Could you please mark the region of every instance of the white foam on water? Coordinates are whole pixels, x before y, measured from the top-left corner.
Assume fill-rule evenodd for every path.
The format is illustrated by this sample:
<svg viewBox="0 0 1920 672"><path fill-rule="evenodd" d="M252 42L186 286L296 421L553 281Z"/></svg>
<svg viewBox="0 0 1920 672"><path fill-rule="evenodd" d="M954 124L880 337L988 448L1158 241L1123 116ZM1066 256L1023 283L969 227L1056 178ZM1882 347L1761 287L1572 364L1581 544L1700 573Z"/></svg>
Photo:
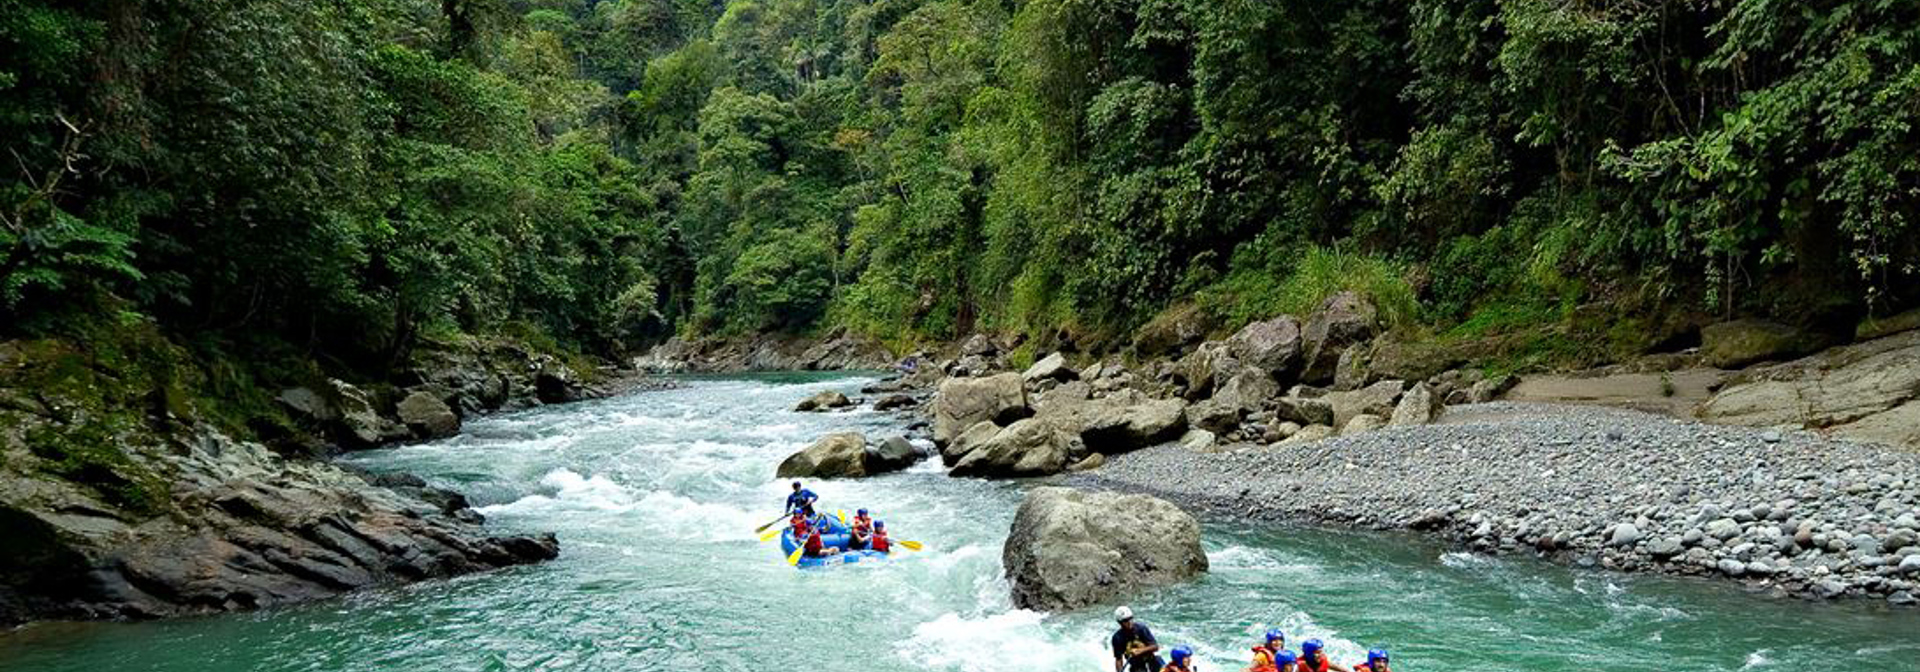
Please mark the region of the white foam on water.
<svg viewBox="0 0 1920 672"><path fill-rule="evenodd" d="M632 510L636 505L630 491L602 475L586 477L569 469L559 468L550 472L541 479L540 486L556 491L552 495L540 494L530 495L509 503L484 507L476 510L486 515L528 513L561 510L623 512Z"/></svg>
<svg viewBox="0 0 1920 672"><path fill-rule="evenodd" d="M646 512L649 524L676 538L712 541L736 541L749 538L747 532L768 520L744 509L717 503L700 502L671 492L657 490L649 492L638 501L638 508Z"/></svg>
<svg viewBox="0 0 1920 672"><path fill-rule="evenodd" d="M1448 552L1442 554L1439 559L1443 566L1456 569L1475 569L1493 566L1498 564L1497 560L1487 557L1466 552Z"/></svg>
<svg viewBox="0 0 1920 672"><path fill-rule="evenodd" d="M1771 649L1759 649L1759 650L1749 653L1741 670L1762 669L1771 665L1773 661L1768 655L1772 652Z"/></svg>
<svg viewBox="0 0 1920 672"><path fill-rule="evenodd" d="M912 636L896 646L896 655L920 668L968 672L1106 669L1109 665L1100 642L1090 637L1076 637L1064 641L1047 627L1045 614L1026 610L1011 610L975 617L966 617L949 612L915 627Z"/></svg>
<svg viewBox="0 0 1920 672"><path fill-rule="evenodd" d="M1255 569L1278 569L1284 564L1267 551L1239 545L1233 545L1208 553L1209 564L1212 570Z"/></svg>

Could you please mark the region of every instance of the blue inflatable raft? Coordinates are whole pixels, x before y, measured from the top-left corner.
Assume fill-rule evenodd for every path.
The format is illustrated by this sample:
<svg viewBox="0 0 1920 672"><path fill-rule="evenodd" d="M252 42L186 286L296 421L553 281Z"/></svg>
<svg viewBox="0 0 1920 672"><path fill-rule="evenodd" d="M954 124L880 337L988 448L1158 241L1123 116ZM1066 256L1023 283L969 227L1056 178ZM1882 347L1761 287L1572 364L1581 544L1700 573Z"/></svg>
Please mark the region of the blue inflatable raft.
<svg viewBox="0 0 1920 672"><path fill-rule="evenodd" d="M823 548L838 548L840 553L818 557L801 557L796 565L802 569L828 567L867 561L881 560L888 557L887 553L869 550L849 551L850 531L846 525L834 517L822 515L813 520L814 525L823 529L821 540ZM782 560L789 557L799 546L790 528L781 533Z"/></svg>

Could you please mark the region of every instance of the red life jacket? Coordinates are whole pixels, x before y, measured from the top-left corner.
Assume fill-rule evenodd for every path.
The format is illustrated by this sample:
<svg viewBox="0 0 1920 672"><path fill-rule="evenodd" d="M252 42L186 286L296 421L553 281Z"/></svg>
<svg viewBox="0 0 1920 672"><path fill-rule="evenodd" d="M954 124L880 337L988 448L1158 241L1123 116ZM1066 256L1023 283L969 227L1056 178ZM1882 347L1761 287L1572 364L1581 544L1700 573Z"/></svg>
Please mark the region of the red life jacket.
<svg viewBox="0 0 1920 672"><path fill-rule="evenodd" d="M1183 666L1170 662L1162 668L1162 672L1191 672L1192 668Z"/></svg>
<svg viewBox="0 0 1920 672"><path fill-rule="evenodd" d="M874 534L870 541L870 546L871 550L877 551L885 553L890 552L891 546L890 541L884 532Z"/></svg>
<svg viewBox="0 0 1920 672"><path fill-rule="evenodd" d="M1354 672L1373 672L1373 669L1370 663L1362 663L1353 667Z"/></svg>
<svg viewBox="0 0 1920 672"><path fill-rule="evenodd" d="M804 545L804 555L811 557L815 557L820 555L823 548L823 544L821 539L821 535L817 533L811 533L805 538Z"/></svg>
<svg viewBox="0 0 1920 672"><path fill-rule="evenodd" d="M1330 659L1323 652L1320 653L1318 662L1313 662L1303 658L1297 662L1297 669L1301 672L1328 672L1330 663Z"/></svg>
<svg viewBox="0 0 1920 672"><path fill-rule="evenodd" d="M1273 651L1264 646L1254 646L1253 651L1252 663L1247 672L1278 672Z"/></svg>
<svg viewBox="0 0 1920 672"><path fill-rule="evenodd" d="M871 518L862 518L856 516L851 523L851 528L853 532L862 533L872 533L872 522Z"/></svg>

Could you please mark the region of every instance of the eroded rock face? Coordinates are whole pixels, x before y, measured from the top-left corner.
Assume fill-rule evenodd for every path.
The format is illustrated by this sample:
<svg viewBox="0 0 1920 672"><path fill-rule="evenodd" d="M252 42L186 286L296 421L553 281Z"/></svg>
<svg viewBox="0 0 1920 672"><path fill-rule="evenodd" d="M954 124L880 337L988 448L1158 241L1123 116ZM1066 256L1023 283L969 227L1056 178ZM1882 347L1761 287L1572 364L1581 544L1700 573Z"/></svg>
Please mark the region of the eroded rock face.
<svg viewBox="0 0 1920 672"><path fill-rule="evenodd" d="M1003 426L1025 417L1031 413L1020 373L1004 373L981 378L950 378L942 382L932 404L934 441L944 446L969 427L981 421L992 421Z"/></svg>
<svg viewBox="0 0 1920 672"><path fill-rule="evenodd" d="M1082 491L1046 486L1030 492L1017 512L1002 553L1015 607L1051 611L1071 609L1124 599L1143 590L1179 583L1208 570L1208 561L1200 545L1200 528L1197 520L1171 503L1151 496Z"/></svg>
<svg viewBox="0 0 1920 672"><path fill-rule="evenodd" d="M18 436L0 436L0 448L10 460L0 472L0 530L6 531L6 571L0 573L0 624L38 618L147 618L250 609L319 599L370 586L444 577L557 557L559 543L551 536L488 536L462 497L399 478L384 486L327 463L288 460L257 444L236 442L206 430L177 440L167 448L131 444L111 447L123 460L113 476L146 493L138 498L108 498L84 482L49 478L9 445Z"/></svg>
<svg viewBox="0 0 1920 672"><path fill-rule="evenodd" d="M1710 422L1756 426L1822 429L1842 437L1910 447L1920 447L1920 330L1840 348L1791 362L1753 369L1713 396L1698 409L1699 417Z"/></svg>

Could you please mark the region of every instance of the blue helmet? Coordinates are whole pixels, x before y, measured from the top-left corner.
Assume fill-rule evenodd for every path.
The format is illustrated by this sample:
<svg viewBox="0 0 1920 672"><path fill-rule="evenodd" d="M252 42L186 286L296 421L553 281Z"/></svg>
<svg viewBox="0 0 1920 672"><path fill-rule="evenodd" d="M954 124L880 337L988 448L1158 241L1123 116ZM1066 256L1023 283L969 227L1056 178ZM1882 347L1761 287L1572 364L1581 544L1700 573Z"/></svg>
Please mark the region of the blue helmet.
<svg viewBox="0 0 1920 672"><path fill-rule="evenodd" d="M1170 655L1172 660L1177 663L1183 662L1192 656L1192 651L1186 644L1173 648Z"/></svg>
<svg viewBox="0 0 1920 672"><path fill-rule="evenodd" d="M1282 649L1274 652L1274 657L1276 665L1282 666L1291 664L1297 661L1298 657L1292 652L1288 650Z"/></svg>
<svg viewBox="0 0 1920 672"><path fill-rule="evenodd" d="M1301 655L1306 658L1312 659L1325 647L1320 639L1309 639L1301 644Z"/></svg>
<svg viewBox="0 0 1920 672"><path fill-rule="evenodd" d="M1388 652L1384 649L1373 649L1368 651L1367 656L1367 661L1369 665L1379 662L1390 662Z"/></svg>
<svg viewBox="0 0 1920 672"><path fill-rule="evenodd" d="M878 530L884 530L885 526L884 521L875 521L874 528Z"/></svg>
<svg viewBox="0 0 1920 672"><path fill-rule="evenodd" d="M868 516L868 510L862 508L857 510L857 516Z"/></svg>
<svg viewBox="0 0 1920 672"><path fill-rule="evenodd" d="M1284 633L1278 629L1268 629L1265 634L1265 641L1268 645L1272 645L1276 640L1284 643L1285 639Z"/></svg>

